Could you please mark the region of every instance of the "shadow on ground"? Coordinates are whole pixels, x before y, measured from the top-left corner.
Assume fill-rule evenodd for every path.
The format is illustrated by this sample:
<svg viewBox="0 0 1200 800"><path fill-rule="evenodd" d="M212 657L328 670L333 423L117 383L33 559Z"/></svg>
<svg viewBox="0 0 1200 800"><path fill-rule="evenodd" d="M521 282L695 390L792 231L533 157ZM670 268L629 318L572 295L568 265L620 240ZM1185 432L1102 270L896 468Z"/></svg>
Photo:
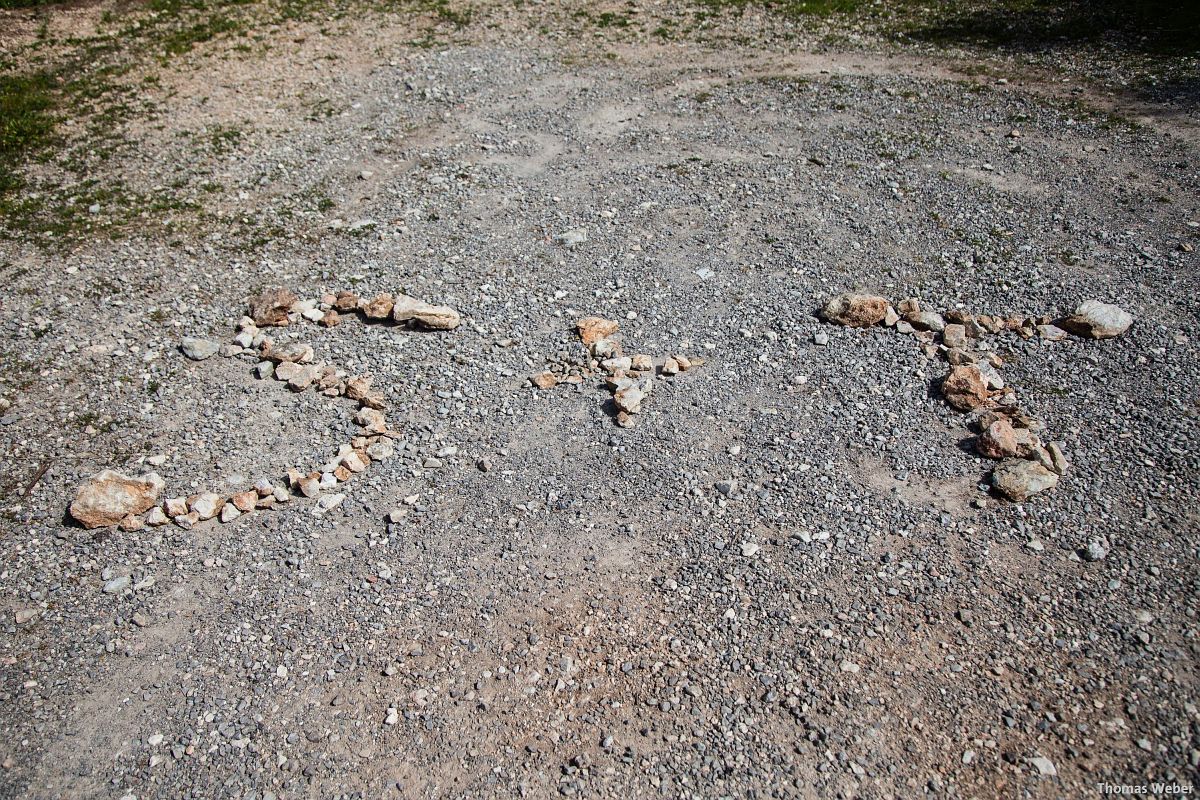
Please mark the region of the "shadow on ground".
<svg viewBox="0 0 1200 800"><path fill-rule="evenodd" d="M1088 44L1128 55L1170 58L1200 57L1200 3L1183 3L1155 0L991 0L985 3L952 4L933 21L919 25L907 34L913 39L938 44L958 44L1023 52L1045 52ZM1200 72L1193 69L1184 74L1146 81L1134 89L1141 100L1200 105Z"/></svg>

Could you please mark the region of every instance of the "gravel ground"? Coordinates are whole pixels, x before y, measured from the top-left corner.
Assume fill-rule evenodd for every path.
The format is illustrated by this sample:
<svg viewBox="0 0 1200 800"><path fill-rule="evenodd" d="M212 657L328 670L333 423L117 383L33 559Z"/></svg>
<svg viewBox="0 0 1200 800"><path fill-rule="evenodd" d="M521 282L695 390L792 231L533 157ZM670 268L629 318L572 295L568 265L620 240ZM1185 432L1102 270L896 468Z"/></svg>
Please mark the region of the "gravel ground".
<svg viewBox="0 0 1200 800"><path fill-rule="evenodd" d="M892 49L632 42L583 46L520 26L520 19L426 49L398 22L326 37L307 27L293 47L228 60L201 50L156 88L160 115L128 124L140 148L120 163L131 183L148 189L177 175L221 185L205 217L64 249L0 242L4 281L0 499L0 794L9 797L729 797L1094 796L1102 784L1193 783L1200 760L1197 666L1198 447L1200 178L1192 114L1152 107L1136 121L1110 113L1105 101L992 69L976 78ZM140 475L158 455L169 497L319 466L356 432L350 404L255 377L250 356L187 361L178 349L184 335L229 341L253 291L278 284L313 299L325 291L402 292L459 309L465 324L448 333L362 323L288 326L280 337L311 343L319 359L375 378L402 448L344 485L345 502L319 518L310 499L190 529L82 530L64 514L81 480L105 467ZM826 297L852 288L985 313L1059 316L1092 297L1136 315L1129 333L1108 341L989 338L1022 402L1065 447L1073 466L1055 489L1017 505L991 495L965 421L934 389L947 366L892 330L827 326L813 314ZM619 320L627 352L702 355L704 365L659 382L632 430L615 425L610 394L597 378L540 392L528 376L581 352L573 323L589 313ZM222 152L196 149L194 131L233 125L242 133ZM587 239L567 247L555 237L576 229ZM106 593L105 582L125 574L129 588ZM1106 557L1081 556L1096 541Z"/></svg>

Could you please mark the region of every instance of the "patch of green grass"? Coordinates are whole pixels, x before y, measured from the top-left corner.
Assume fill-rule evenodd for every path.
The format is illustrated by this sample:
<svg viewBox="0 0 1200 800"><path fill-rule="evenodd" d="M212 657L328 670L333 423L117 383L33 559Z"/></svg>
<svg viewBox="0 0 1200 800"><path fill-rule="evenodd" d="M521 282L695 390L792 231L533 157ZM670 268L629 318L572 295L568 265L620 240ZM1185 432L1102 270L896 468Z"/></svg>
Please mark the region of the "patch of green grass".
<svg viewBox="0 0 1200 800"><path fill-rule="evenodd" d="M24 161L47 146L53 133L54 81L48 73L38 72L33 74L0 76L0 204L6 195L20 189L24 183L16 171Z"/></svg>

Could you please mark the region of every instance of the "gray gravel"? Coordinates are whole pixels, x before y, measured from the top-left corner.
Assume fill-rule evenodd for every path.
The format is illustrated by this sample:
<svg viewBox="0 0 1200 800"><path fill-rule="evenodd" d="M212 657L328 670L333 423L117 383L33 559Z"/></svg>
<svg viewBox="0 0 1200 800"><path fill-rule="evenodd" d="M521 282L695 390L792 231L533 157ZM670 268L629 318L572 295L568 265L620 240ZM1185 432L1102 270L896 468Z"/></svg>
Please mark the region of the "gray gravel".
<svg viewBox="0 0 1200 800"><path fill-rule="evenodd" d="M211 218L174 236L138 235L60 253L0 242L6 286L0 508L0 795L15 797L643 797L1087 795L1101 782L1193 781L1199 758L1196 667L1198 430L1198 153L1166 120L1134 125L1014 80L974 79L866 51L796 55L673 44L577 58L547 39L505 47L486 38L425 50L388 28L305 43L300 64L280 53L196 65L192 78L163 78L172 127L194 125L201 111L245 122L245 136L222 160L194 160L181 137L144 131L147 152L128 163L131 179L153 184L178 169L225 185ZM404 437L392 455L342 486L346 500L318 518L310 500L183 529L82 531L63 517L78 482L102 468L162 474L169 496L233 489L323 463L357 430L350 405L256 376L253 356L185 358L183 336L229 343L251 292L275 284L315 298L324 290L401 291L464 314L457 331L425 332L359 321L283 329L349 374L371 373ZM1023 403L1066 448L1072 467L1055 489L1018 506L988 494L985 461L961 444L973 434L932 388L947 368L907 336L824 325L813 313L830 294L860 288L949 310L1058 316L1095 297L1136 316L1129 332L1108 342L989 337ZM525 379L581 352L573 322L590 313L618 320L631 352L699 354L705 365L657 382L631 430L614 425L610 394L597 378L538 392ZM294 90L299 85L337 113L305 116ZM21 492L45 457L53 461L27 497ZM337 68L319 69L324 51L341 53Z"/></svg>

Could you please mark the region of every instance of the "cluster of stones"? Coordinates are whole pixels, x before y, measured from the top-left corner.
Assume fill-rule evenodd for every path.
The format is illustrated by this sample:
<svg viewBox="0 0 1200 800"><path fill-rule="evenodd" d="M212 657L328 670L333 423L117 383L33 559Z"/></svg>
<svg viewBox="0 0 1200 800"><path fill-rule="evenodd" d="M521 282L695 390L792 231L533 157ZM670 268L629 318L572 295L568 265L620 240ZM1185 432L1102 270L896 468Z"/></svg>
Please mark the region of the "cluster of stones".
<svg viewBox="0 0 1200 800"><path fill-rule="evenodd" d="M1045 426L1021 410L1015 391L1006 385L997 369L1004 361L980 341L987 335L1010 331L1024 338L1039 337L1048 341L1059 341L1071 334L1087 338L1102 339L1120 335L1132 325L1133 317L1116 306L1093 300L1084 301L1073 314L1062 318L975 315L955 309L944 313L923 309L918 299L909 298L894 306L885 297L848 293L831 298L819 312L825 321L856 328L883 325L919 338L929 356L944 358L951 367L940 386L943 399L956 410L974 414L978 435L974 443L978 453L999 463L992 469L991 484L1000 495L1017 502L1054 487L1070 465L1057 442L1043 443L1039 436Z"/></svg>
<svg viewBox="0 0 1200 800"><path fill-rule="evenodd" d="M606 387L612 392L617 412L616 421L621 427L630 428L635 424L635 415L641 411L643 403L653 390L655 372L664 377L672 377L702 364L703 360L676 354L665 357L657 369L652 356L644 353L628 356L623 354L620 342L615 338L619 331L619 324L614 321L592 316L579 320L576 327L581 340L587 351L587 357L581 365L557 365L559 370L547 369L532 376L528 379L532 386L546 391L561 383L580 384L586 377L599 373L604 374Z"/></svg>
<svg viewBox="0 0 1200 800"><path fill-rule="evenodd" d="M223 346L203 339L184 339L180 349L192 360L204 360L219 352L229 357L256 352L261 359L255 370L260 379L273 377L299 393L312 387L329 397L343 396L360 404L355 419L360 434L341 446L335 456L317 470L305 473L293 468L288 470L283 486L265 478L258 480L251 488L228 496L212 492L158 500L165 483L155 472L134 478L106 469L82 483L69 509L72 517L89 529L117 525L128 532L173 523L185 529L214 518L227 524L243 514L289 502L295 494L318 499L312 513L321 516L340 504L346 495L331 491L375 462L394 455L394 440L401 436L387 427L384 395L372 389L369 375L349 376L331 366L314 362L314 350L310 344L292 343L280 346L262 328L280 327L306 320L330 327L340 323L340 313L359 312L368 320L389 320L434 330L450 330L460 325L460 314L446 306L433 306L405 295L379 295L366 301L349 292L324 295L318 300L301 300L285 288L265 290L250 301L249 314L239 320L233 341Z"/></svg>

